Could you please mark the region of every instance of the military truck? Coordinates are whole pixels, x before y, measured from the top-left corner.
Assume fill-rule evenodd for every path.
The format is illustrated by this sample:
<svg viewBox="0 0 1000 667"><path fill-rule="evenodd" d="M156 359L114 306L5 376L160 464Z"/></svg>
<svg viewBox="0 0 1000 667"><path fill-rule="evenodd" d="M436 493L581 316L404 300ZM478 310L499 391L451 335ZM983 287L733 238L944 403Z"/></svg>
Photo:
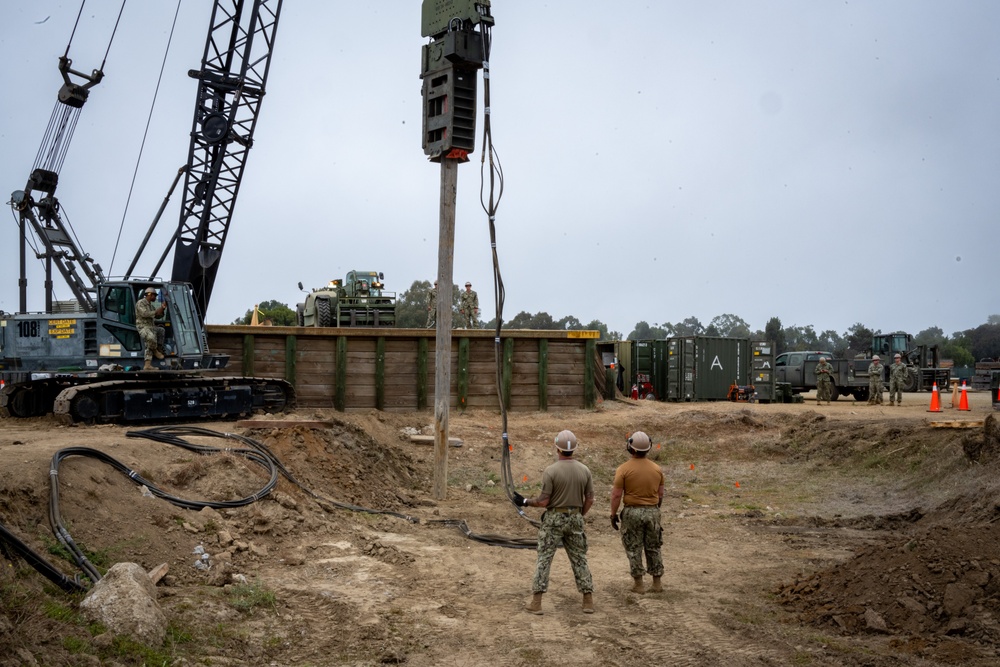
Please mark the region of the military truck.
<svg viewBox="0 0 1000 667"><path fill-rule="evenodd" d="M305 302L296 305L298 326L315 327L394 327L396 320L396 293L384 291L383 276L382 272L351 270L347 273L344 279L333 279L324 287L314 289L307 294ZM304 291L301 281L297 286Z"/></svg>
<svg viewBox="0 0 1000 667"><path fill-rule="evenodd" d="M836 400L840 396L852 395L858 401L867 401L869 394L869 382L867 369L871 361L867 359L852 360L834 359L832 353L823 351L791 351L776 356L774 369L775 383L790 383L793 393L800 393L816 389L817 384L815 370L821 356L825 357L833 368L833 386L831 392L831 400Z"/></svg>

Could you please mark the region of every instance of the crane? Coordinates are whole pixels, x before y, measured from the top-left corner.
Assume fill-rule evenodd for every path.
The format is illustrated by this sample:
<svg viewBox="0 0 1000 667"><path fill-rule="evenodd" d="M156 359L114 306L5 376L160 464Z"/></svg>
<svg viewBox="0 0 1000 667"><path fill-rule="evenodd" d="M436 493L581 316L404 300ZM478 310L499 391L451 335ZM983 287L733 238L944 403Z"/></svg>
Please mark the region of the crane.
<svg viewBox="0 0 1000 667"><path fill-rule="evenodd" d="M150 276L138 279L131 274L146 244L144 240L124 280L108 280L98 263L85 253L62 220L56 192L61 167L79 115L92 89L103 80L103 66L88 75L74 69L67 53L59 60L63 83L39 153L24 190L14 191L10 201L19 219L21 271L19 313L0 315L0 415L25 418L53 412L66 421L102 422L239 416L257 409L280 410L294 403L292 385L280 379L207 376L202 371L224 369L230 357L209 352L204 323L265 90L282 0L214 0L201 67L188 73L198 84L187 164L177 173L186 177L178 227ZM167 354L158 371L136 373L144 348L135 325L135 303L146 288L154 288L170 306L165 347ZM38 257L45 263L46 312L27 312L26 246L29 229L39 241ZM53 300L52 267L59 269L76 301L70 305ZM166 282L155 277L172 249L174 253L171 279Z"/></svg>

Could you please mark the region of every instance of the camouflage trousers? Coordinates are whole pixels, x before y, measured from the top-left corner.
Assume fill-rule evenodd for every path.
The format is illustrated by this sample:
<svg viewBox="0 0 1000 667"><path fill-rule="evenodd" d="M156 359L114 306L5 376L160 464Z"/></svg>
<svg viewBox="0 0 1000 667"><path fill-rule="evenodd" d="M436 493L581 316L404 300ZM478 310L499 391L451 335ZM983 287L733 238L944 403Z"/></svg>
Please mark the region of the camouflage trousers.
<svg viewBox="0 0 1000 667"><path fill-rule="evenodd" d="M828 378L823 378L817 382L817 402L825 401L829 402L831 398L833 382Z"/></svg>
<svg viewBox="0 0 1000 667"><path fill-rule="evenodd" d="M870 405L883 403L883 382L880 377L878 380L870 381L869 390L869 397L868 404Z"/></svg>
<svg viewBox="0 0 1000 667"><path fill-rule="evenodd" d="M532 592L547 592L551 562L558 547L562 545L569 559L574 575L576 586L580 593L593 593L593 584L586 557L587 549L587 541L584 529L584 518L579 512L563 513L548 511L543 514L541 526L538 533L537 564L532 584Z"/></svg>
<svg viewBox="0 0 1000 667"><path fill-rule="evenodd" d="M144 345L144 360L151 361L153 357L153 350L160 350L162 353L165 337L165 327L156 326L152 327L142 327L137 330Z"/></svg>
<svg viewBox="0 0 1000 667"><path fill-rule="evenodd" d="M903 380L894 379L889 382L889 394L890 402L896 401L894 402L901 404L903 387Z"/></svg>
<svg viewBox="0 0 1000 667"><path fill-rule="evenodd" d="M621 517L621 538L628 560L632 577L640 577L647 572L654 576L662 576L664 569L661 551L662 543L662 531L659 506L649 507L624 507ZM646 559L646 569L643 568L643 553Z"/></svg>

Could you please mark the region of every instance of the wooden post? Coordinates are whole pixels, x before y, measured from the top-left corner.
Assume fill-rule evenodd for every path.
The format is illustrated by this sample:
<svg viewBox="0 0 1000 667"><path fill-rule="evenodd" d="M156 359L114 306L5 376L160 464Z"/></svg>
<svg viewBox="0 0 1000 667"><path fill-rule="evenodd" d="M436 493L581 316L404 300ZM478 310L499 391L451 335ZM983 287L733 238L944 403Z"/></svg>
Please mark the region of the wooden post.
<svg viewBox="0 0 1000 667"><path fill-rule="evenodd" d="M440 500L447 498L447 473L448 455L451 349L454 246L458 160L441 157L438 277L436 332L434 412L435 416L434 471L433 489L435 498Z"/></svg>
<svg viewBox="0 0 1000 667"><path fill-rule="evenodd" d="M376 342L375 367L375 389L376 409L381 410L385 410L385 337L379 336Z"/></svg>
<svg viewBox="0 0 1000 667"><path fill-rule="evenodd" d="M338 336L336 343L336 352L335 385L334 408L343 413L346 409L347 345L347 336Z"/></svg>
<svg viewBox="0 0 1000 667"><path fill-rule="evenodd" d="M538 399L539 403L538 408L541 411L547 411L548 406L547 399L548 354L548 339L542 337L538 342L539 347L538 354Z"/></svg>
<svg viewBox="0 0 1000 667"><path fill-rule="evenodd" d="M585 348L584 383L584 400L585 408L591 409L596 406L597 398L595 379L596 340L592 339L588 339Z"/></svg>
<svg viewBox="0 0 1000 667"><path fill-rule="evenodd" d="M297 386L296 370L297 368L297 337L293 335L286 336L285 365L285 380L289 382L293 387Z"/></svg>
<svg viewBox="0 0 1000 667"><path fill-rule="evenodd" d="M426 408L428 404L427 400L428 350L429 345L427 338L422 336L418 341L417 364L417 409L422 410Z"/></svg>
<svg viewBox="0 0 1000 667"><path fill-rule="evenodd" d="M255 343L253 335L248 334L243 337L243 355L241 367L241 372L244 377L254 377L254 371Z"/></svg>

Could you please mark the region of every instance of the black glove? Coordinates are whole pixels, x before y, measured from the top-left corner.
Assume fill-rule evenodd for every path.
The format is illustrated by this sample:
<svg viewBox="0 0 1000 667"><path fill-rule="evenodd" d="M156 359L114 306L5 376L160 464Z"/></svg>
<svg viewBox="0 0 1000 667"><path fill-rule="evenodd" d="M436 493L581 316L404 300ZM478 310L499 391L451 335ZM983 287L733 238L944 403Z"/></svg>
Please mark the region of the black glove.
<svg viewBox="0 0 1000 667"><path fill-rule="evenodd" d="M617 513L611 515L611 524L614 530L619 531L619 517Z"/></svg>
<svg viewBox="0 0 1000 667"><path fill-rule="evenodd" d="M512 500L514 504L520 507L525 506L525 498L520 494L514 491L513 495Z"/></svg>

